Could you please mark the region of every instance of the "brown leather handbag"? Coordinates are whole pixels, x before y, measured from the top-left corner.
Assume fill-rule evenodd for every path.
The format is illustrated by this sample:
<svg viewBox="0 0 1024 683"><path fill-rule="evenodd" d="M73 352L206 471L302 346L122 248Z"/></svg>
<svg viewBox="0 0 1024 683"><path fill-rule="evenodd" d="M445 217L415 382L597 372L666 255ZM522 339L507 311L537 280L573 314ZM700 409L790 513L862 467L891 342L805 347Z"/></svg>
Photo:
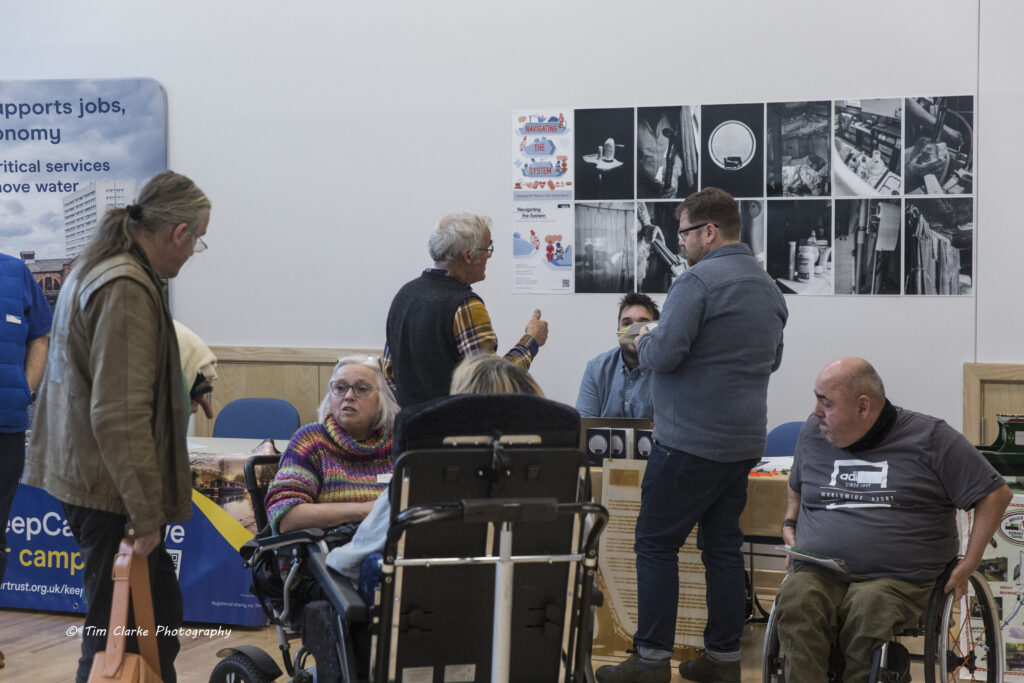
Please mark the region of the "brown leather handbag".
<svg viewBox="0 0 1024 683"><path fill-rule="evenodd" d="M131 542L123 538L114 563L113 573L114 589L105 651L95 652L88 683L114 682L135 683L161 683L160 668L156 636L154 612L151 594L148 562L145 557L134 555ZM129 595L132 599L136 638L140 654L129 653L125 651L128 623Z"/></svg>

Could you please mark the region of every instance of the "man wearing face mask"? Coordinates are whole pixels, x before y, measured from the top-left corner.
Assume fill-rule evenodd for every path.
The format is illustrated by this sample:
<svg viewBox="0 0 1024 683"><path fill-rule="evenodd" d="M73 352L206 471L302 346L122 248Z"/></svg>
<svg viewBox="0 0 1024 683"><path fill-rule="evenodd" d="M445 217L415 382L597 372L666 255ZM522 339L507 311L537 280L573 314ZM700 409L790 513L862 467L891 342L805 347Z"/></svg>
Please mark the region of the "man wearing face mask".
<svg viewBox="0 0 1024 683"><path fill-rule="evenodd" d="M635 343L620 345L588 361L575 406L582 417L635 418L653 419L653 406L651 400L651 370L638 366L638 357ZM628 293L619 301L618 330L624 329L637 322L650 322L659 320L658 305L648 295L637 293Z"/></svg>
<svg viewBox="0 0 1024 683"><path fill-rule="evenodd" d="M704 634L705 651L695 660L681 663L679 670L684 680L740 682L739 644L745 618L745 580L739 517L745 507L748 472L765 451L768 379L781 363L783 330L789 312L778 288L739 238L741 221L736 200L718 188L706 188L684 199L677 210L680 243L690 267L677 277L669 289L658 327L638 336L639 366L653 370L654 440L642 484L641 506L635 531L638 596L638 624L631 657L619 665L602 667L596 674L601 683L649 682L669 683L679 589L678 552L696 524L705 572L708 619Z"/></svg>

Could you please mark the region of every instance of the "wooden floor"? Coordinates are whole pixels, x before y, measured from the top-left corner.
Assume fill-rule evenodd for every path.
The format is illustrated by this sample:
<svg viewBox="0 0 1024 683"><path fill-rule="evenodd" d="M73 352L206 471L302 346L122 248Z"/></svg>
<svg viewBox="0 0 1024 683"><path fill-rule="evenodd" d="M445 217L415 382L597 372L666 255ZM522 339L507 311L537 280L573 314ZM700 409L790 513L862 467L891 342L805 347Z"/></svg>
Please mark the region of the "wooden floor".
<svg viewBox="0 0 1024 683"><path fill-rule="evenodd" d="M47 613L19 610L0 609L0 649L6 656L6 666L0 670L0 680L4 683L67 683L74 680L81 642L76 633L83 623L83 615ZM220 627L231 632L227 637L202 635L181 638L182 648L175 664L180 683L205 682L218 661L216 651L233 645L250 644L263 648L280 664L276 630L269 627ZM217 629L218 625L186 624L197 629Z"/></svg>
<svg viewBox="0 0 1024 683"><path fill-rule="evenodd" d="M0 649L6 654L7 666L0 670L0 683L67 683L74 680L80 648L80 638L67 634L81 626L83 616L0 609ZM218 660L216 651L232 645L250 644L263 648L280 664L276 633L273 628L232 627L228 638L203 636L192 638L182 638L182 649L175 664L180 683L201 683L206 681ZM761 645L765 625L755 623L746 625L742 642L742 680L746 683L761 682ZM915 681L924 680L920 662L915 662L911 670ZM686 683L673 666L672 683ZM217 629L216 625L195 624L186 626ZM594 668L615 660L594 660Z"/></svg>

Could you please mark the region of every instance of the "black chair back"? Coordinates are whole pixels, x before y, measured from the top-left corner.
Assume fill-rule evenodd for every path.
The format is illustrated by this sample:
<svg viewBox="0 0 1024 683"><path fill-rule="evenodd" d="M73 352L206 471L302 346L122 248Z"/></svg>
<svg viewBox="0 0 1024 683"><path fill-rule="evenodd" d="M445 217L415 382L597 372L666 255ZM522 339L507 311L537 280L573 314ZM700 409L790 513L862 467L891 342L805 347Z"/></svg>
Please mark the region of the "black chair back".
<svg viewBox="0 0 1024 683"><path fill-rule="evenodd" d="M491 673L496 571L494 562L461 562L464 558L498 556L501 523L487 523L460 515L405 526L403 520L429 510L472 506L483 499L500 500L529 509L531 505L574 504L589 500L589 466L578 446L579 416L570 406L527 395L469 395L446 397L402 410L396 422L396 460L391 487L392 529L385 550L385 582L382 587L375 663L376 681L414 672L425 680L488 680ZM579 631L589 601L591 574L586 574L580 562L541 561L514 564L509 681L582 680ZM580 551L584 529L579 513L541 519L542 515L513 523L512 556L561 556ZM414 564L429 559L430 565Z"/></svg>
<svg viewBox="0 0 1024 683"><path fill-rule="evenodd" d="M265 500L269 484L273 479L273 475L277 470L281 455L275 454L271 455L253 455L246 459L243 468L246 489L249 495L254 513L257 531L261 531L268 525L268 520L265 505ZM265 468L273 466L271 476L258 477L257 468Z"/></svg>

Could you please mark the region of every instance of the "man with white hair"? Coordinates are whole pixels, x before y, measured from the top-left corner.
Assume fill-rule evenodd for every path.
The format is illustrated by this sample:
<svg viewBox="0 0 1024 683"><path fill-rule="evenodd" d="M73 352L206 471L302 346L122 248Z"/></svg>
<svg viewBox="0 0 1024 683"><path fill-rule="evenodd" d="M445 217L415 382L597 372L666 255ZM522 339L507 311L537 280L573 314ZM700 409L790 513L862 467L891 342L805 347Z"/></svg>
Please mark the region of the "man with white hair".
<svg viewBox="0 0 1024 683"><path fill-rule="evenodd" d="M429 251L435 266L424 270L419 277L404 285L394 297L388 314L386 332L387 336L383 359L385 376L392 385L399 404L403 407L448 394L453 369L462 358L481 351L495 353L498 347L497 337L483 301L471 288L472 284L484 280L487 263L493 252L491 233L492 222L489 217L460 210L442 218L429 239ZM548 326L537 309L527 324L524 336L505 355L506 359L527 369L548 335Z"/></svg>

